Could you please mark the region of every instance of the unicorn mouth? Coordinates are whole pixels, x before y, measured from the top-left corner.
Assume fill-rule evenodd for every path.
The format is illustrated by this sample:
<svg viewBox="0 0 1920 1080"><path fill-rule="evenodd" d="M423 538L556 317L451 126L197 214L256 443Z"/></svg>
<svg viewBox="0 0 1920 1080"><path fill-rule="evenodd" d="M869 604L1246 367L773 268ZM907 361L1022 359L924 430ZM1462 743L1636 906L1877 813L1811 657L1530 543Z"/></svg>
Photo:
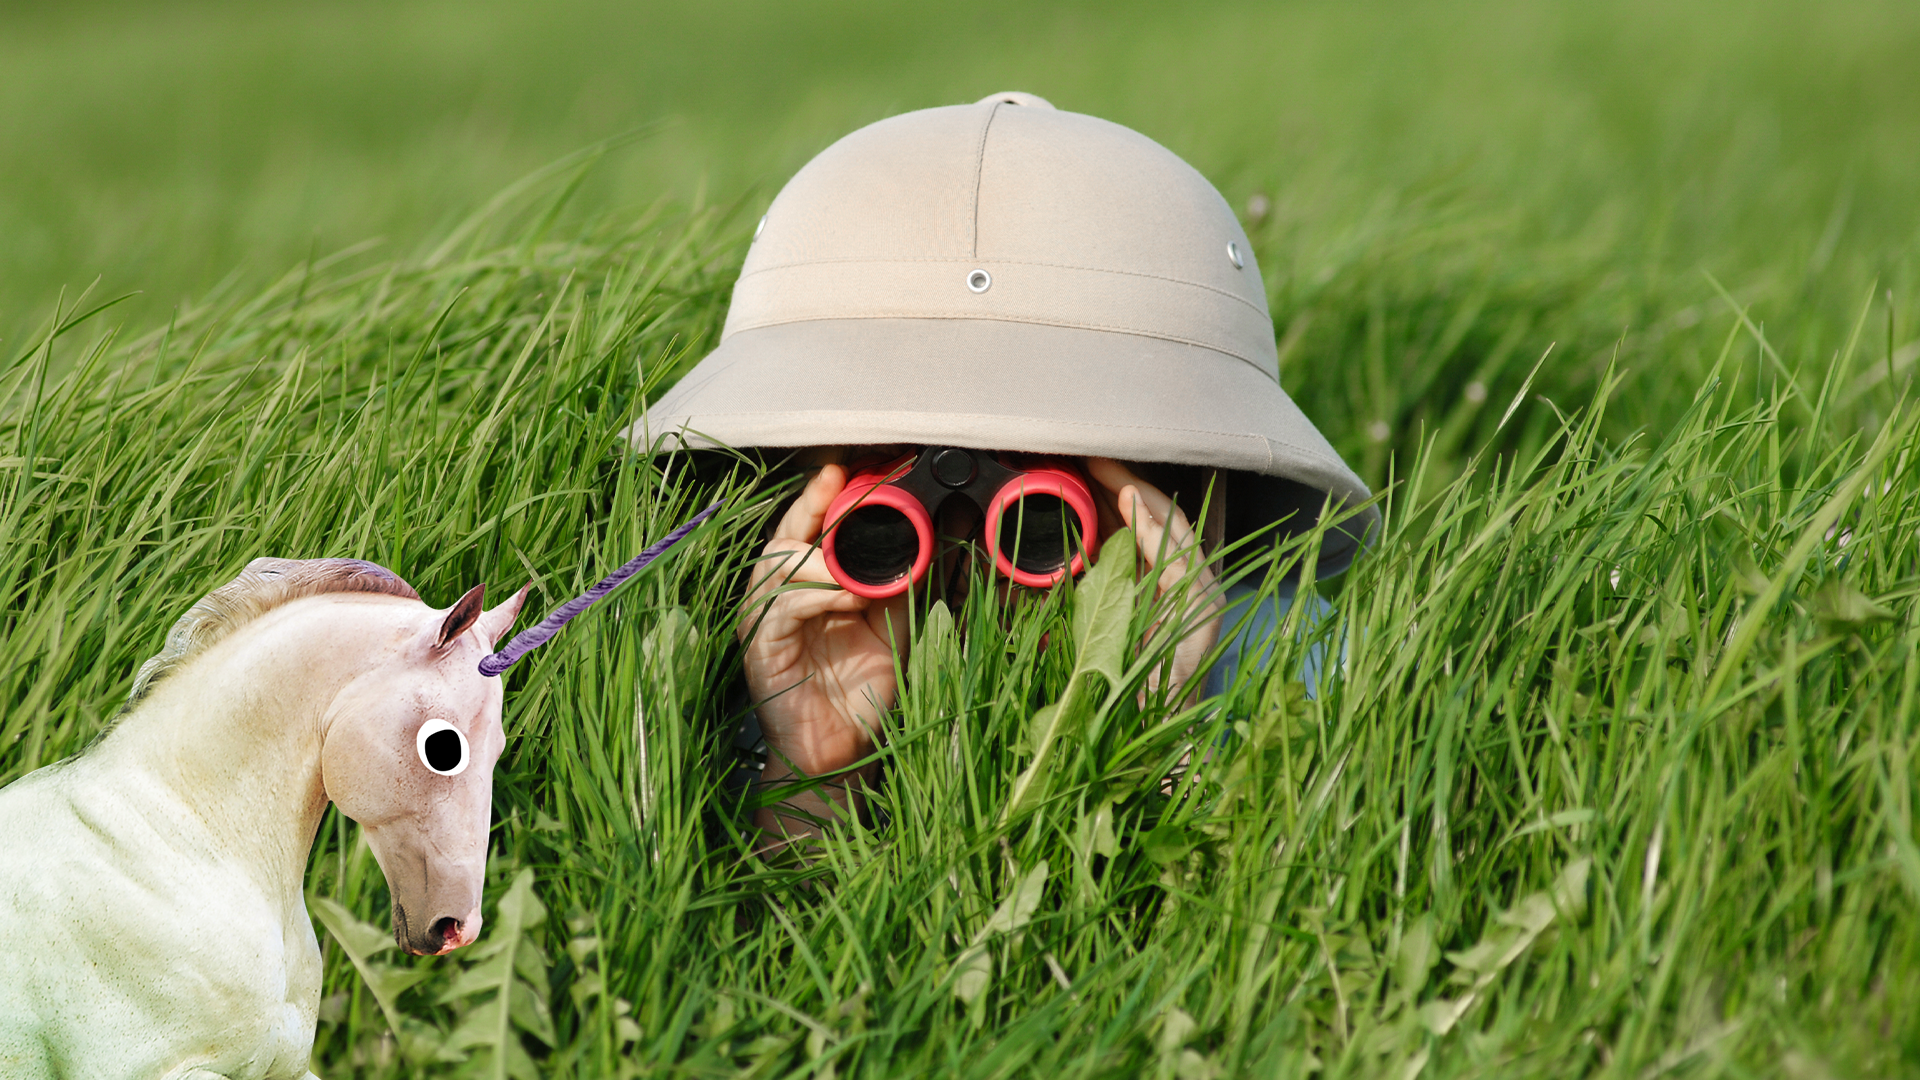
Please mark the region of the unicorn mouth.
<svg viewBox="0 0 1920 1080"><path fill-rule="evenodd" d="M457 919L450 916L440 918L423 932L416 935L404 907L397 903L392 907L392 919L396 944L411 955L443 955L477 940L482 923L480 913L476 910L463 919Z"/></svg>
<svg viewBox="0 0 1920 1080"><path fill-rule="evenodd" d="M451 951L460 945L461 926L457 920L448 917L437 920L430 932L430 939L437 938L441 943L435 954L441 955Z"/></svg>
<svg viewBox="0 0 1920 1080"><path fill-rule="evenodd" d="M442 941L435 955L443 955L456 949L470 944L477 938L482 918L476 913L463 920L456 920L449 917L440 919L435 925L434 932Z"/></svg>

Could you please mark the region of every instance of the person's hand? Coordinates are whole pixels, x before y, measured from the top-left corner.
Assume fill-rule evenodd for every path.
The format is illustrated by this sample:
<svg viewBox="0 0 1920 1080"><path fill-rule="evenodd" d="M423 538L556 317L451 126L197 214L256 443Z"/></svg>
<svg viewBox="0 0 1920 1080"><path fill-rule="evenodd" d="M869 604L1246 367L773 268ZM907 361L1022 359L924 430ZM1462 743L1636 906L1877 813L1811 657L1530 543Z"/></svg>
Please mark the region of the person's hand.
<svg viewBox="0 0 1920 1080"><path fill-rule="evenodd" d="M1156 598L1164 597L1169 590L1185 588L1184 607L1180 614L1168 617L1150 631L1150 638L1165 623L1193 628L1174 647L1170 686L1176 701L1199 669L1199 664L1218 639L1224 606L1214 586L1214 575L1200 550L1190 522L1172 499L1113 459L1092 457L1086 459L1087 470L1098 486L1095 495L1102 516L1100 541L1119 528L1108 515L1117 515L1120 523L1132 528L1137 551L1150 573L1158 569Z"/></svg>
<svg viewBox="0 0 1920 1080"><path fill-rule="evenodd" d="M817 778L843 772L873 750L878 719L896 701L895 648L905 649L907 595L876 602L837 587L817 546L829 506L846 484L846 472L840 465L827 465L810 481L782 519L752 571L752 584L741 610L737 633L745 644L744 669L770 753L760 782L773 785L798 775ZM823 817L851 802L848 779L856 789L860 778L854 777L789 797L782 807L763 807L756 821L763 830L793 835L814 832L806 818ZM793 589L772 595L783 586L799 583L826 584L826 588Z"/></svg>

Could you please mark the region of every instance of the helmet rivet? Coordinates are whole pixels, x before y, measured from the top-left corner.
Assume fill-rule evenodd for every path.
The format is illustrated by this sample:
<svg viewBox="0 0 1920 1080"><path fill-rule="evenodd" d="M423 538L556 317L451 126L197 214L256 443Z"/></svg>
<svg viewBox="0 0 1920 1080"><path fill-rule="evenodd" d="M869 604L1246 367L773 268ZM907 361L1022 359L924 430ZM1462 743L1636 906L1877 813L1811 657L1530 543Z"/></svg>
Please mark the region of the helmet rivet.
<svg viewBox="0 0 1920 1080"><path fill-rule="evenodd" d="M967 287L973 292L977 294L986 292L990 288L992 279L989 273L983 269L974 269L967 275L966 280Z"/></svg>
<svg viewBox="0 0 1920 1080"><path fill-rule="evenodd" d="M753 233L753 239L756 241L764 230L767 220L767 216L763 214L757 223Z"/></svg>
<svg viewBox="0 0 1920 1080"><path fill-rule="evenodd" d="M1227 246L1227 253L1230 261L1236 269L1243 269L1245 264L1241 251L1235 241L1230 241Z"/></svg>

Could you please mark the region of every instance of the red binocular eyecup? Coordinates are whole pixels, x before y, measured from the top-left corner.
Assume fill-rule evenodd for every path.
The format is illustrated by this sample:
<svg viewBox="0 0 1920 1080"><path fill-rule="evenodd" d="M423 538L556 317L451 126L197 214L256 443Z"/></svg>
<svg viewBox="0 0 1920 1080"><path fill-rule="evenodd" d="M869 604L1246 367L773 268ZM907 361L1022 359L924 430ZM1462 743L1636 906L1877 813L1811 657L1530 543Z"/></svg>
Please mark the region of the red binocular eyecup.
<svg viewBox="0 0 1920 1080"><path fill-rule="evenodd" d="M1084 570L1083 549L1097 534L1097 516L1090 488L1076 470L1051 463L1013 469L988 453L952 447L930 447L886 463L856 470L829 508L820 548L831 575L849 592L876 600L901 594L924 577L935 550L933 513L949 496L965 496L983 512L986 547L998 571L1022 586L1045 588Z"/></svg>

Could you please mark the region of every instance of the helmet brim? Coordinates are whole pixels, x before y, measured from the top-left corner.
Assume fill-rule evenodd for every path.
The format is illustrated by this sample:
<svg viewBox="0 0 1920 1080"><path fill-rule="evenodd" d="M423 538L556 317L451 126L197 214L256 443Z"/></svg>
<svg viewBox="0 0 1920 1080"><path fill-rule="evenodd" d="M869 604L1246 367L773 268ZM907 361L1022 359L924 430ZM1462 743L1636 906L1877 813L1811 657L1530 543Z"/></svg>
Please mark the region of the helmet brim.
<svg viewBox="0 0 1920 1080"><path fill-rule="evenodd" d="M986 319L863 318L798 321L734 332L663 396L627 433L630 443L662 448L747 448L861 444L943 445L1216 467L1288 483L1234 485L1254 498L1304 511L1298 484L1323 494L1332 512L1367 502L1372 494L1270 375L1245 360L1204 346L1120 332ZM1377 527L1378 511L1367 506L1330 532L1321 549L1320 574L1339 573Z"/></svg>

